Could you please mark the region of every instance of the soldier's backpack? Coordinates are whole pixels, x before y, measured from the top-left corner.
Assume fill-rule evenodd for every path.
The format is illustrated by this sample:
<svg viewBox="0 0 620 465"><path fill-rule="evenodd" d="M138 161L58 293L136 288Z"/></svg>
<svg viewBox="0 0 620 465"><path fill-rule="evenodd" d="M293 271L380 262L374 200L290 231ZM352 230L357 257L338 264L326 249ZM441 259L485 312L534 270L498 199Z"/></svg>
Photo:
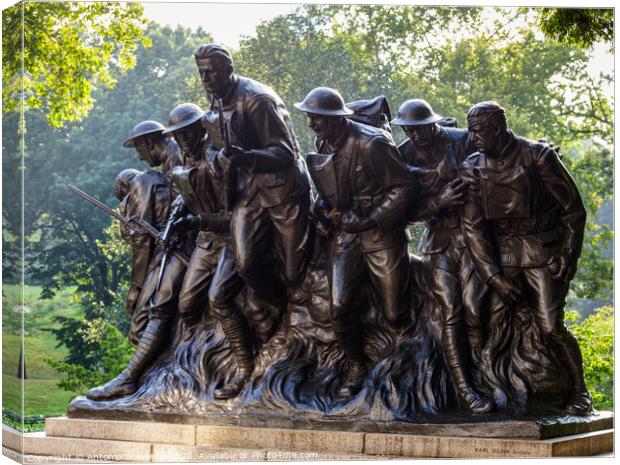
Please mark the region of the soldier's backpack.
<svg viewBox="0 0 620 465"><path fill-rule="evenodd" d="M391 134L391 127L389 122L392 118L388 102L385 96L381 95L371 99L358 100L350 103L346 103L346 107L353 111L352 115L348 116L348 118L354 121L380 128Z"/></svg>

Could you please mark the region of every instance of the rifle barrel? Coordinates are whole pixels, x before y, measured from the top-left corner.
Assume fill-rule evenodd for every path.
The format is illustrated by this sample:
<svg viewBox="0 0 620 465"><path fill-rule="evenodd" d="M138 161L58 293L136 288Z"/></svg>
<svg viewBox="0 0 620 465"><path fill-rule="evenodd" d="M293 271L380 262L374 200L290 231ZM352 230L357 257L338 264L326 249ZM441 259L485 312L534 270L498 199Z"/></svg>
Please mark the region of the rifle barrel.
<svg viewBox="0 0 620 465"><path fill-rule="evenodd" d="M86 201L90 204L101 210L110 216L118 220L123 224L128 226L135 230L135 228L129 220L103 203L92 197L78 188L72 185L68 185L69 190L79 197ZM160 240L159 233L155 228L146 221L141 221L140 225L155 241L157 245ZM180 260L183 265L188 266L189 259L181 252L176 250L172 250L171 253Z"/></svg>

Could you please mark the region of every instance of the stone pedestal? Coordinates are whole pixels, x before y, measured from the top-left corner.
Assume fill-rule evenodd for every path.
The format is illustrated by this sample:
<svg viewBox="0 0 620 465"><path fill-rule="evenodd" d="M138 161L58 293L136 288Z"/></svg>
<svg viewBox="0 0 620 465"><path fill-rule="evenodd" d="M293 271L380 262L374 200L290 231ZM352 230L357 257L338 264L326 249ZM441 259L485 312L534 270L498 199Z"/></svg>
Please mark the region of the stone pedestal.
<svg viewBox="0 0 620 465"><path fill-rule="evenodd" d="M388 425L352 424L344 431L343 423L328 430L223 425L222 418L211 418L211 425L204 418L201 424L66 418L51 418L47 420L45 434L27 434L23 436L5 427L3 431L3 446L10 451L23 451L22 461L32 463L67 461L136 461L143 462L307 460L334 460L408 458L506 458L577 456L593 456L612 453L613 449L613 415L607 411L588 418L560 417L554 419L461 423L390 425L392 432L380 432L381 426L387 429Z"/></svg>

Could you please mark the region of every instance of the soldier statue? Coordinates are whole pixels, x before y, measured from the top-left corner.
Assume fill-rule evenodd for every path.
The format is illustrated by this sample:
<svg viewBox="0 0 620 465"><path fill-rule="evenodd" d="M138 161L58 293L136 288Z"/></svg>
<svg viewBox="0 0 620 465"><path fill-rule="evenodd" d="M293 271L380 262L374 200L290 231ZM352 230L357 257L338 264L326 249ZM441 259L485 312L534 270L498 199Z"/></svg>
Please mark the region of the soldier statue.
<svg viewBox="0 0 620 465"><path fill-rule="evenodd" d="M122 143L123 147L130 148L135 148L139 158L152 168L161 167L163 175L171 186L171 175L172 169L182 163L180 149L174 140L162 134L164 126L157 121L147 120L139 123L133 128L132 135ZM130 316L135 316L135 320L130 331L130 341L135 344L146 323L144 312L134 313L135 308L145 281L146 271L149 267L147 262L152 258L151 252L153 247L152 238L144 235L139 239L144 242L140 245L135 237L132 240L133 248L132 281L127 300L127 309ZM173 196L177 194L173 191Z"/></svg>
<svg viewBox="0 0 620 465"><path fill-rule="evenodd" d="M482 341L482 334L479 310L485 291L484 286L475 273L472 261L469 256L461 229L460 213L466 197L467 186L459 177L459 166L468 154L468 131L441 126L442 117L434 113L430 105L422 99L411 99L402 104L395 119L391 123L402 127L409 138L398 147L402 158L419 181L419 172L425 179L418 183L424 186L410 208L409 221L425 221L426 228L420 247L429 274L428 279L429 289L436 301L443 321L442 346L447 364L464 407L473 413L486 413L493 408L493 403L484 398L473 388L469 378L469 367L479 364ZM461 339L466 339L470 350L466 351ZM463 338L462 332L464 322L468 338Z"/></svg>
<svg viewBox="0 0 620 465"><path fill-rule="evenodd" d="M197 105L185 103L177 106L170 114L169 124L164 133L173 135L186 157L190 157L196 161L196 166L175 168L172 177L184 202L184 208L173 226L174 233L181 234L193 230L199 231L181 289L178 306L181 336L186 338L205 313L209 300L211 310L219 320L237 363L236 376L227 384L214 390L215 399L227 399L237 395L252 372L253 360L251 340L246 319L234 304L235 296L245 283L236 271L234 255L229 230L230 216L225 207L225 194L226 188L223 175L217 163L217 152L209 145L206 131L201 122L204 112Z"/></svg>
<svg viewBox="0 0 620 465"><path fill-rule="evenodd" d="M136 305L129 299L133 299L131 290L128 299L128 308L133 317L129 336L136 349L128 365L117 377L100 387L91 388L86 396L93 400L103 400L130 395L136 391L140 377L156 357L163 352L174 315L174 304L163 305L153 308L150 303L157 286L162 286L158 281L163 252L155 248L154 240L145 233L139 233L121 224L121 232L125 240L131 244L133 249L132 272L132 286L140 289ZM154 171L141 172L133 169L125 169L117 176L115 182L115 195L121 201L120 212L124 217L129 218L136 216L156 227L166 222L172 201L172 195L169 183L161 173ZM165 282L162 287L170 287Z"/></svg>
<svg viewBox="0 0 620 465"><path fill-rule="evenodd" d="M309 180L304 161L300 156L289 113L278 95L265 85L234 73L233 61L229 51L218 45L201 45L194 53L199 72L208 97L213 101L205 121L213 148L219 151L217 161L224 174L226 189L226 202L231 211L230 230L237 272L258 296L282 308L286 308L286 293L281 290L297 283L304 270L308 237L308 217L310 199ZM276 254L280 272L264 267L265 256Z"/></svg>
<svg viewBox="0 0 620 465"><path fill-rule="evenodd" d="M576 415L588 415L592 408L592 400L585 384L580 350L577 341L563 323L565 301L570 281L574 276L583 241L586 213L578 188L551 145L516 136L509 130L504 109L496 102L488 101L474 105L467 114L468 126L476 152L463 163L463 172L470 185L470 194L465 206L463 223L466 240L480 278L490 286L490 340L497 339L493 332L510 314L515 305L526 305L540 329L545 345L549 348L572 382L572 396L565 408L566 413ZM482 356L486 359L493 356L492 350L485 349Z"/></svg>
<svg viewBox="0 0 620 465"><path fill-rule="evenodd" d="M407 170L390 135L383 130L347 119L352 112L346 107L340 94L335 89L320 87L311 91L301 103L294 104L296 108L307 114L309 127L315 132L317 152L309 154L306 160L320 195L313 213L324 219L324 229L330 228L328 275L330 286L330 310L335 333L347 358L348 366L338 392L339 396L352 396L360 390L366 374L366 367L361 333L355 329L354 305L364 279L368 279L388 321L395 324L402 321L404 298L408 287L409 269L405 215L409 200L409 183Z"/></svg>
<svg viewBox="0 0 620 465"><path fill-rule="evenodd" d="M123 146L129 148L134 148L138 154L139 158L153 168L160 166L165 177L170 182L173 168L182 164L181 153L177 144L173 139L163 134L164 126L157 121L147 120L139 123L133 128L132 135L123 142Z"/></svg>

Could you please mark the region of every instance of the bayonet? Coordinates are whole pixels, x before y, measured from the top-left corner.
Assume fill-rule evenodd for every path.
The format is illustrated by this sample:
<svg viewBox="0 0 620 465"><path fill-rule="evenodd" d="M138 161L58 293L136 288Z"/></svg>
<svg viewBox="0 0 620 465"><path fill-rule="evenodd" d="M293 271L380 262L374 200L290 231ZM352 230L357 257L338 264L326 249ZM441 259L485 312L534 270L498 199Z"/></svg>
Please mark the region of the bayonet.
<svg viewBox="0 0 620 465"><path fill-rule="evenodd" d="M138 233L145 233L152 237L157 245L165 250L168 250L168 245L164 243L162 236L158 230L142 218L136 217L127 218L98 200L89 195L73 185L68 186L70 191L90 204L101 210L109 216L117 220L129 228ZM171 253L177 257L186 267L189 261L184 254L177 250L171 250Z"/></svg>

